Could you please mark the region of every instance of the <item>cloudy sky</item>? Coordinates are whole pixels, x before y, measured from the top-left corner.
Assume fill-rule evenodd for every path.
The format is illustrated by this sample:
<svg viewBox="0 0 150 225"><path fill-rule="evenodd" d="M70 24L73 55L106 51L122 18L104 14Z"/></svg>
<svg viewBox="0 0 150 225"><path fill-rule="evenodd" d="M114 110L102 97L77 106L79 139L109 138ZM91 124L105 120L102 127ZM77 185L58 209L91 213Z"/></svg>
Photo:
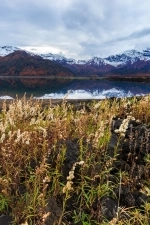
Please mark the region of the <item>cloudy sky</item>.
<svg viewBox="0 0 150 225"><path fill-rule="evenodd" d="M65 0L0 0L0 45L10 45L19 47L39 53L60 53L69 58L82 59L87 59L93 56L105 57L109 55L122 53L127 50L134 49L141 50L150 47L150 0Z"/></svg>

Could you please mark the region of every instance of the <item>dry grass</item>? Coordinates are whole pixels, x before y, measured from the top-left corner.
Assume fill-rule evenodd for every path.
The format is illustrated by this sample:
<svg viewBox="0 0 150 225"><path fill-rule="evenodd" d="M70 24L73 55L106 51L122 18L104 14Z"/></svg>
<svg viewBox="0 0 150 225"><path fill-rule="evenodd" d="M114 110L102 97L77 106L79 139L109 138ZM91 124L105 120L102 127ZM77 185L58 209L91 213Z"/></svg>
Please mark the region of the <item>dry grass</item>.
<svg viewBox="0 0 150 225"><path fill-rule="evenodd" d="M7 105L4 101L0 115L0 159L1 163L0 168L0 214L11 214L13 219L13 224L43 224L50 215L46 210L48 200L52 198L56 200L61 210L61 215L54 224L69 224L69 215L73 218L74 224L81 224L85 225L92 224L108 224L105 220L101 215L101 206L95 212L92 208L95 201L103 196L108 195L114 196L113 189L115 184L111 183L108 179L113 162L116 160L116 156L110 158L107 154L107 148L111 135L112 117L116 117L126 118L126 116L132 116L144 123L150 125L150 96L140 98L120 99L96 101L75 105L64 100L61 104L53 105L50 101L44 108L42 101L24 98L20 99L16 99ZM142 213L136 209L123 209L131 216L129 221L124 221L116 217L109 224L148 224L149 219L150 205L147 203ZM68 140L77 140L79 154L76 161L73 165L65 178L65 167L64 163L66 158L67 144ZM71 198L74 198L74 210L69 211L68 205ZM130 174L122 175L122 182L126 182L130 178ZM150 167L150 158L148 154L146 166L149 170ZM78 166L80 172L77 178L74 172ZM150 191L150 182L147 181L147 191Z"/></svg>

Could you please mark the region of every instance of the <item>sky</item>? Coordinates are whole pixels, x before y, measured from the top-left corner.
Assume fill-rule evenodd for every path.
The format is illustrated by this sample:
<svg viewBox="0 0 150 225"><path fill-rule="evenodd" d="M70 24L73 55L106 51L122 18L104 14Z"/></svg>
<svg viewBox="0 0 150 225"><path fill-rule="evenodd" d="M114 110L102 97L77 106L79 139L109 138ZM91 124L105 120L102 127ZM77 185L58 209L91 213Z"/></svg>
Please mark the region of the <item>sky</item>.
<svg viewBox="0 0 150 225"><path fill-rule="evenodd" d="M133 49L140 50L150 47L150 0L65 0L0 0L0 46L10 46L19 47L35 53L48 53L61 54L68 58L81 59L88 59L94 56L102 57L106 57L110 55L123 53L124 51Z"/></svg>

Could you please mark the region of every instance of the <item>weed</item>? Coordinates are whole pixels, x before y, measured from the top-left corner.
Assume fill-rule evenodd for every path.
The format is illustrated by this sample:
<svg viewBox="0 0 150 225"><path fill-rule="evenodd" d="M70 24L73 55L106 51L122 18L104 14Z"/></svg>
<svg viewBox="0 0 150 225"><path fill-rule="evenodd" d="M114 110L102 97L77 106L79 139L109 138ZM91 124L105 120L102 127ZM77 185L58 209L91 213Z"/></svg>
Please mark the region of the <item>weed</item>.
<svg viewBox="0 0 150 225"><path fill-rule="evenodd" d="M122 187L126 187L133 193L140 189L140 193L149 198L150 194L150 137L149 133L150 115L150 96L140 98L108 99L100 101L93 101L86 103L79 103L79 107L64 100L61 104L53 105L51 101L49 105L43 107L43 102L32 98L28 99L25 96L21 99L17 98L10 103L7 108L7 102L4 101L0 116L0 158L1 162L0 167L0 214L10 214L13 219L12 223L15 225L19 224L42 225L46 221L53 220L52 224L76 224L80 225L101 224L150 224L150 205L148 201L144 202L143 208L133 207L128 207L121 205L122 201ZM107 196L113 197L118 203L117 210L113 218L109 221L103 216L102 211L101 199ZM116 129L112 135L112 121L115 118L121 118L122 124ZM141 135L138 126L141 122L145 128ZM131 121L138 124L136 129L130 126ZM54 203L51 207L47 205L50 199L53 199ZM123 146L128 144L127 152L123 152ZM113 135L117 138L117 142L113 142ZM73 142L71 146L68 144L68 140ZM110 142L112 146L110 153ZM136 163L142 159L141 163ZM137 169L139 173L136 175ZM116 189L119 194L116 194ZM124 167L123 162L126 163Z"/></svg>

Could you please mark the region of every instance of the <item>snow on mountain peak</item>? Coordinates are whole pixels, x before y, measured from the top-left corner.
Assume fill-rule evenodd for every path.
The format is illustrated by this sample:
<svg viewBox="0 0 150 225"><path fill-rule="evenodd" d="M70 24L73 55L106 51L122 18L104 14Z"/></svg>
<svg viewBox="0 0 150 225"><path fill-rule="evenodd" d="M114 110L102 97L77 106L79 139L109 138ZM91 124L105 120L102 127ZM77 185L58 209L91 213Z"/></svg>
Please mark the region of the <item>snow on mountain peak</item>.
<svg viewBox="0 0 150 225"><path fill-rule="evenodd" d="M65 57L61 55L49 53L45 54L40 54L41 57L45 59L54 60L54 61L57 60L64 60Z"/></svg>
<svg viewBox="0 0 150 225"><path fill-rule="evenodd" d="M148 48L144 50L143 49L142 53L144 56L150 58L150 48Z"/></svg>
<svg viewBox="0 0 150 225"><path fill-rule="evenodd" d="M65 62L69 64L73 64L76 63L76 60L72 59L68 59L66 58L62 55L49 53L47 54L40 54L40 56L44 59L48 59L54 61L59 61L57 62L61 61Z"/></svg>
<svg viewBox="0 0 150 225"><path fill-rule="evenodd" d="M88 59L87 64L94 64L99 66L100 65L105 65L106 64L103 58L97 57L91 57L93 58L89 60Z"/></svg>
<svg viewBox="0 0 150 225"><path fill-rule="evenodd" d="M21 50L21 49L17 47L7 46L0 46L0 56L5 56L9 54L15 52L13 51Z"/></svg>
<svg viewBox="0 0 150 225"><path fill-rule="evenodd" d="M47 59L53 61L64 64L68 64L73 65L71 64L86 65L84 64L91 65L101 66L104 65L110 65L116 67L126 65L127 63L131 63L132 64L137 61L140 60L146 61L150 60L150 48L148 48L142 51L138 51L133 49L132 50L128 50L121 54L112 55L106 58L94 57L88 60L76 60L71 58L67 58L61 54L54 54L50 53L46 54L39 54L43 59ZM0 46L0 56L5 56L18 50L24 50L22 49L17 47L7 46ZM35 55L34 53L26 51L29 54L33 56Z"/></svg>
<svg viewBox="0 0 150 225"><path fill-rule="evenodd" d="M88 62L85 60L77 60L76 63L82 65L86 64Z"/></svg>
<svg viewBox="0 0 150 225"><path fill-rule="evenodd" d="M134 57L139 55L140 53L141 55L141 52L137 52L139 51L132 49L134 50L128 50L123 53L124 54L130 57Z"/></svg>
<svg viewBox="0 0 150 225"><path fill-rule="evenodd" d="M123 65L124 65L130 62L132 64L137 61L139 60L143 60L145 61L150 60L150 49L148 50L143 50L142 52L135 50L128 50L123 53L124 54L113 55L106 58L105 59L107 63L112 65L116 67L116 66Z"/></svg>

